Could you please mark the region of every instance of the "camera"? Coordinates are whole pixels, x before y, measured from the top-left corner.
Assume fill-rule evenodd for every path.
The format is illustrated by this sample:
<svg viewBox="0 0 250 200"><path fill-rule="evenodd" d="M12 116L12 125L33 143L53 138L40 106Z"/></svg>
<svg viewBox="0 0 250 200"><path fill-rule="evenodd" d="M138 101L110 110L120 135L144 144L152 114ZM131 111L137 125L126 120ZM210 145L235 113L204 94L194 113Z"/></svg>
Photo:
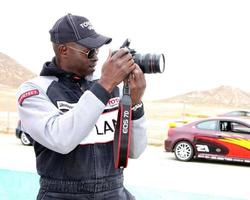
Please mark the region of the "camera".
<svg viewBox="0 0 250 200"><path fill-rule="evenodd" d="M143 54L137 53L133 48L132 50L129 46L130 44L130 40L128 39L126 39L120 48L122 48L127 47L130 53L131 53L136 64L138 64L142 71L145 73L151 74L152 73L163 73L165 69L165 58L164 54L149 54L151 53ZM116 51L113 52L113 53L114 54Z"/></svg>

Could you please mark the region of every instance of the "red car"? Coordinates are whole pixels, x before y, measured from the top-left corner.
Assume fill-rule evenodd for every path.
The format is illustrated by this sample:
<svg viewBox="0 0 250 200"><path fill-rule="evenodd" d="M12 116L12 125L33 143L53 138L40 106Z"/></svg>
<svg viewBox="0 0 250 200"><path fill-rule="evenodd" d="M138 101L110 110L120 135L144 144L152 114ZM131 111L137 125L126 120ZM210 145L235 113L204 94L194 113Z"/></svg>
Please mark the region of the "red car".
<svg viewBox="0 0 250 200"><path fill-rule="evenodd" d="M167 138L164 145L167 152L174 152L176 158L181 161L188 161L194 158L203 158L223 160L233 161L237 161L250 163L250 121L246 119L227 117L218 117L214 118L209 118L189 123L180 127L173 128L169 128Z"/></svg>

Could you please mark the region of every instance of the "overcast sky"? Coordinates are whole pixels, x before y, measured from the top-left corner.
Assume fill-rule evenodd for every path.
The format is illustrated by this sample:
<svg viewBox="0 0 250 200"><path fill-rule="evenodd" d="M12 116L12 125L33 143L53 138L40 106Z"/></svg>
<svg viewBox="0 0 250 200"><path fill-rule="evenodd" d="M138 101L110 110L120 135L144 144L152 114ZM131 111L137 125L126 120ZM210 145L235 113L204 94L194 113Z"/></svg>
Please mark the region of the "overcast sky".
<svg viewBox="0 0 250 200"><path fill-rule="evenodd" d="M246 0L130 0L123 1L115 0L78 0L55 0L51 1L17 0L6 0L1 2L0 11L0 36L0 51L10 56L23 66L38 74L44 62L50 60L53 56L48 32L57 19L68 13L85 16L90 20L97 32L112 37L114 42L101 50L99 67L107 55L109 48L117 49L126 38L131 38L131 47L142 53L164 53L166 57L166 70L164 74L155 75L155 74L146 75L147 85L145 99L155 99L168 97L195 90L202 90L214 88L223 85L230 85L250 92L249 74L250 62L250 1Z"/></svg>

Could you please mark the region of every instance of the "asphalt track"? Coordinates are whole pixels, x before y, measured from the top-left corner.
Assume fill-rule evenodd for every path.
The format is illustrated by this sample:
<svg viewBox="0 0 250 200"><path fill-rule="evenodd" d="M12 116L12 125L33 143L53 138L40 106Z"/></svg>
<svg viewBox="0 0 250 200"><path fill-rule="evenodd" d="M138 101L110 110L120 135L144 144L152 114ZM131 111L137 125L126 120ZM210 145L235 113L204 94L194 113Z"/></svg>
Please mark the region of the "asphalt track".
<svg viewBox="0 0 250 200"><path fill-rule="evenodd" d="M0 194L1 200L34 200L38 191L39 185L38 186L39 177L37 174L29 172L23 172L10 170L6 170L0 169ZM131 185L127 185L126 188L135 195L137 200L164 200L168 199L179 200L210 200L214 199L223 200L236 200L236 198L228 198L220 196L206 195L191 193L164 190L155 188L137 187Z"/></svg>

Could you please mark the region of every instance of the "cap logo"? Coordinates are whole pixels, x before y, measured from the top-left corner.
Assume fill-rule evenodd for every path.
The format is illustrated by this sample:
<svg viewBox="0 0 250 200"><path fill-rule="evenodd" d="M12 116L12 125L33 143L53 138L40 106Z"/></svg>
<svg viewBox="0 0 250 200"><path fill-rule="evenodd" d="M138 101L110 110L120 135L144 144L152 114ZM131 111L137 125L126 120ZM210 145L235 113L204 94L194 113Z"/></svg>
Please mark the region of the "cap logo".
<svg viewBox="0 0 250 200"><path fill-rule="evenodd" d="M90 30L94 29L92 25L89 21L87 21L80 24L80 25L82 28L86 28Z"/></svg>

